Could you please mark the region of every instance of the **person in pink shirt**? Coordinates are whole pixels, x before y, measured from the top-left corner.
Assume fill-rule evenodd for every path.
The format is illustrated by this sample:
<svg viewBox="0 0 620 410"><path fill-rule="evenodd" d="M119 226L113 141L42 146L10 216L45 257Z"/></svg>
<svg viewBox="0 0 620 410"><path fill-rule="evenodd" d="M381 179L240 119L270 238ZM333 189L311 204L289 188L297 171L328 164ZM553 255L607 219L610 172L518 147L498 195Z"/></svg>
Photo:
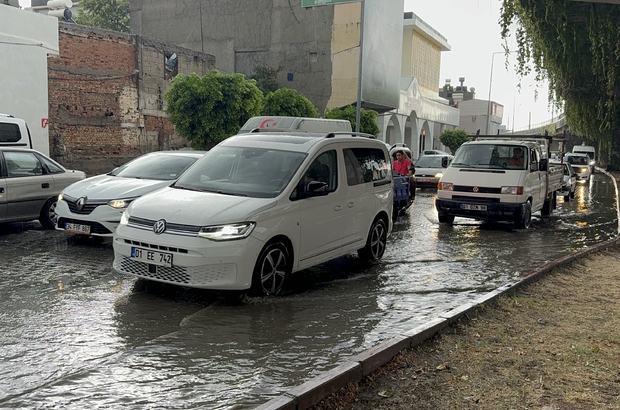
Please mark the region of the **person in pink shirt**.
<svg viewBox="0 0 620 410"><path fill-rule="evenodd" d="M395 156L396 154L396 159L393 164L393 169L395 173L402 176L409 175L409 170L412 166L411 162L402 150L397 150Z"/></svg>

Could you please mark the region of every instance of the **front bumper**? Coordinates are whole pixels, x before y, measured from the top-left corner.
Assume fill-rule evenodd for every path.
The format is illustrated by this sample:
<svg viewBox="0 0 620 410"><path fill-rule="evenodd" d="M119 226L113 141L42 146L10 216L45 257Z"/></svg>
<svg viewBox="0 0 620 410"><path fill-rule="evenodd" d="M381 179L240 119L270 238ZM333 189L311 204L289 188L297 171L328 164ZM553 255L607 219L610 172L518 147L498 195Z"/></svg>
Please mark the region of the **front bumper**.
<svg viewBox="0 0 620 410"><path fill-rule="evenodd" d="M66 201L58 201L55 211L58 217L56 229L65 231L65 223L70 223L90 226L90 235L95 236L108 237L112 237L120 221L124 209L115 209L107 205L100 205L95 208L88 214L84 214L72 213ZM80 233L82 232L67 231L70 233Z"/></svg>
<svg viewBox="0 0 620 410"><path fill-rule="evenodd" d="M524 204L520 203L509 203L476 201L467 201L438 198L435 201L435 206L438 213L444 215L455 216L490 221L507 221L514 222L522 217L524 210ZM480 210L464 209L462 205L475 205L486 206L486 210Z"/></svg>

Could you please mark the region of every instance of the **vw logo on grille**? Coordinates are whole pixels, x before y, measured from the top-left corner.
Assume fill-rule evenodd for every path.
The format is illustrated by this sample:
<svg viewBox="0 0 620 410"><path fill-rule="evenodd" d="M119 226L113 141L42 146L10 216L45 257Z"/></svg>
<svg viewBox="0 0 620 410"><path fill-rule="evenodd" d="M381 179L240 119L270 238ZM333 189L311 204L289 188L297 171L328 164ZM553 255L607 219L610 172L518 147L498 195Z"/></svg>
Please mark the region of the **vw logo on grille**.
<svg viewBox="0 0 620 410"><path fill-rule="evenodd" d="M80 198L76 201L76 207L77 211L82 211L83 208L86 203L87 199L85 196Z"/></svg>
<svg viewBox="0 0 620 410"><path fill-rule="evenodd" d="M155 223L153 227L153 232L158 235L164 233L166 229L166 221L162 219L155 222Z"/></svg>
<svg viewBox="0 0 620 410"><path fill-rule="evenodd" d="M476 186L473 187L473 192L478 192L479 190L480 189Z"/></svg>

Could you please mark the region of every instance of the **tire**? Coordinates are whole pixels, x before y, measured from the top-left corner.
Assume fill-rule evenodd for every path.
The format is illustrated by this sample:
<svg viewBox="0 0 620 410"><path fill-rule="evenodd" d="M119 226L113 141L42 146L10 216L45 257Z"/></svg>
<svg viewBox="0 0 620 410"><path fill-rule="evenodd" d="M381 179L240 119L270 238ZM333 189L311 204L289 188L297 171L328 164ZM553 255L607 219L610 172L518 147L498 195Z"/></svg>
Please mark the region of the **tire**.
<svg viewBox="0 0 620 410"><path fill-rule="evenodd" d="M531 204L528 200L525 205L520 219L516 221L515 222L514 224L517 229L527 229L530 227L531 223Z"/></svg>
<svg viewBox="0 0 620 410"><path fill-rule="evenodd" d="M44 228L49 229L54 229L58 217L55 212L56 204L57 201L56 198L50 198L43 206L39 217L39 221Z"/></svg>
<svg viewBox="0 0 620 410"><path fill-rule="evenodd" d="M272 295L278 295L282 290L286 278L291 272L291 266L290 253L285 245L281 242L273 242L264 247L260 253L253 272L251 293L257 295L265 296Z"/></svg>
<svg viewBox="0 0 620 410"><path fill-rule="evenodd" d="M368 235L366 245L362 248L358 250L358 256L362 259L370 261L375 261L381 259L385 251L387 240L387 228L385 222L379 218L373 222Z"/></svg>
<svg viewBox="0 0 620 410"><path fill-rule="evenodd" d="M575 190L572 190L569 195L571 197L569 198L574 198L575 196Z"/></svg>
<svg viewBox="0 0 620 410"><path fill-rule="evenodd" d="M556 199L555 192L553 192L548 200L545 200L543 206L541 210L541 215L543 216L547 216L551 215L555 206Z"/></svg>
<svg viewBox="0 0 620 410"><path fill-rule="evenodd" d="M570 193L564 196L564 200L565 202L569 202L570 200L571 195Z"/></svg>
<svg viewBox="0 0 620 410"><path fill-rule="evenodd" d="M452 224L454 221L455 217L452 215L438 214L438 219L440 223Z"/></svg>

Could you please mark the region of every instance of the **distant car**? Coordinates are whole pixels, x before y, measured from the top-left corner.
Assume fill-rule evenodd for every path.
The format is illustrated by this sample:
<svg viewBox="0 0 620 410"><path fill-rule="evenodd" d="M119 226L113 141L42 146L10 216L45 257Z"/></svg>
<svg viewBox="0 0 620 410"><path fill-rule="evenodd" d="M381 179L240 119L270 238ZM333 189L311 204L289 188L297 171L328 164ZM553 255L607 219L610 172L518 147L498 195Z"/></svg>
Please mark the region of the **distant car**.
<svg viewBox="0 0 620 410"><path fill-rule="evenodd" d="M568 201L575 196L575 192L577 181L577 176L574 171L571 165L567 163L563 163L563 175L564 173L562 188L562 195L564 196L564 200ZM554 161L550 162L558 165L561 163Z"/></svg>
<svg viewBox="0 0 620 410"><path fill-rule="evenodd" d="M579 153L569 153L564 156L564 161L570 165L576 173L578 181L586 181L590 178L591 172L590 159L587 154Z"/></svg>
<svg viewBox="0 0 620 410"><path fill-rule="evenodd" d="M424 150L422 153L423 156L432 155L443 155L448 156L452 159L455 157L450 153L444 151L438 150Z"/></svg>
<svg viewBox="0 0 620 410"><path fill-rule="evenodd" d="M452 159L452 155L424 155L419 158L415 165L415 173L414 175L417 188L436 188L439 181L445 170L449 165Z"/></svg>
<svg viewBox="0 0 620 410"><path fill-rule="evenodd" d="M56 222L56 204L58 196L63 189L77 181L85 179L85 173L81 171L69 170L45 155L32 149L20 148L0 147L0 222L7 222L26 221L38 219L45 228L53 228Z"/></svg>
<svg viewBox="0 0 620 410"><path fill-rule="evenodd" d="M132 201L143 195L172 184L186 170L206 153L202 151L183 151L161 151L145 154L115 169L108 174L95 176L71 185L64 189L59 198L56 210L58 217L56 228L74 234L78 234L107 237L112 237L121 218L121 215Z"/></svg>

